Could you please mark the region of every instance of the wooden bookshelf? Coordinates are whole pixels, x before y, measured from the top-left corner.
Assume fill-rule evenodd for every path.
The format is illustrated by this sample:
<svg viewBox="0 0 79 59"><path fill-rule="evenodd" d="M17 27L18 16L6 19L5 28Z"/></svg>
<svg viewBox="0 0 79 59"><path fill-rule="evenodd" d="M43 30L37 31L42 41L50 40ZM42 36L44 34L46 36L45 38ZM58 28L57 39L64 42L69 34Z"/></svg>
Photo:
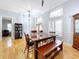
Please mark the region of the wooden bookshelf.
<svg viewBox="0 0 79 59"><path fill-rule="evenodd" d="M15 25L15 39L19 39L22 38L22 24L20 23L15 23L14 27Z"/></svg>

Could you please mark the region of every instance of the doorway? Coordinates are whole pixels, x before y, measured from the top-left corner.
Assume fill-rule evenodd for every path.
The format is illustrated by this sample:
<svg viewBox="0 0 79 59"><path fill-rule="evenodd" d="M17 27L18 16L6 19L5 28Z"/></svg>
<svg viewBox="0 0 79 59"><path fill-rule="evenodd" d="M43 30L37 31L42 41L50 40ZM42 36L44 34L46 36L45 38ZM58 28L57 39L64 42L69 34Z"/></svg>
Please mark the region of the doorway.
<svg viewBox="0 0 79 59"><path fill-rule="evenodd" d="M6 17L2 17L2 37L3 39L8 37L9 38L10 37L11 39L12 35L12 18Z"/></svg>

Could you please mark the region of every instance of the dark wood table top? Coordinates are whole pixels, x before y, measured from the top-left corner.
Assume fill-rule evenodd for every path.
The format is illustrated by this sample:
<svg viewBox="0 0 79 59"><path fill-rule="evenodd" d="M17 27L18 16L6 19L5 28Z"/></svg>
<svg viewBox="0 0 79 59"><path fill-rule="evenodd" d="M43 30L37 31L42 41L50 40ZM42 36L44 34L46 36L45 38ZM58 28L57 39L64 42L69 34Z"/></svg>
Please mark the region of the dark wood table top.
<svg viewBox="0 0 79 59"><path fill-rule="evenodd" d="M32 41L37 42L38 42L48 39L56 37L56 35L52 36L48 34L45 34L41 35L37 35L37 37L30 37Z"/></svg>

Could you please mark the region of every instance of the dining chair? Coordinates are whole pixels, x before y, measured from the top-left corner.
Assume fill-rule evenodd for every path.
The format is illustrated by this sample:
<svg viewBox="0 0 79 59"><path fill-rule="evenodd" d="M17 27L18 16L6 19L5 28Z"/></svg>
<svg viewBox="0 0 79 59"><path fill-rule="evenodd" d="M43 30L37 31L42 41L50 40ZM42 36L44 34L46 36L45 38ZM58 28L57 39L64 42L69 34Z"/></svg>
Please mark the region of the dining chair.
<svg viewBox="0 0 79 59"><path fill-rule="evenodd" d="M37 36L37 30L32 30L31 32L31 36L32 38L36 38Z"/></svg>
<svg viewBox="0 0 79 59"><path fill-rule="evenodd" d="M29 37L29 35L24 33L25 37L26 44L24 52L24 54L27 50L27 57L29 57L29 53L31 49L32 50L34 44L34 43ZM30 48L31 46L32 48Z"/></svg>

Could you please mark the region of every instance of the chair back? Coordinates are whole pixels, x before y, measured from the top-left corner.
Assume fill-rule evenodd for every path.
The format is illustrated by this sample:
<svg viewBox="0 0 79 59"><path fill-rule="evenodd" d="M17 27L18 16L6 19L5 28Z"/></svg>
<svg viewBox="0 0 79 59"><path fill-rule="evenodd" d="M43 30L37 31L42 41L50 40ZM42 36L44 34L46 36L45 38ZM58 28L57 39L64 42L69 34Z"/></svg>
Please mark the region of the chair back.
<svg viewBox="0 0 79 59"><path fill-rule="evenodd" d="M26 45L31 46L35 43L29 38L29 35L24 33L25 35Z"/></svg>
<svg viewBox="0 0 79 59"><path fill-rule="evenodd" d="M29 35L24 33L25 37L25 39L27 47L29 47Z"/></svg>
<svg viewBox="0 0 79 59"><path fill-rule="evenodd" d="M50 32L51 37L52 36L55 36L56 33L54 32Z"/></svg>
<svg viewBox="0 0 79 59"><path fill-rule="evenodd" d="M33 38L37 37L37 31L36 30L32 30L31 33L31 37Z"/></svg>

